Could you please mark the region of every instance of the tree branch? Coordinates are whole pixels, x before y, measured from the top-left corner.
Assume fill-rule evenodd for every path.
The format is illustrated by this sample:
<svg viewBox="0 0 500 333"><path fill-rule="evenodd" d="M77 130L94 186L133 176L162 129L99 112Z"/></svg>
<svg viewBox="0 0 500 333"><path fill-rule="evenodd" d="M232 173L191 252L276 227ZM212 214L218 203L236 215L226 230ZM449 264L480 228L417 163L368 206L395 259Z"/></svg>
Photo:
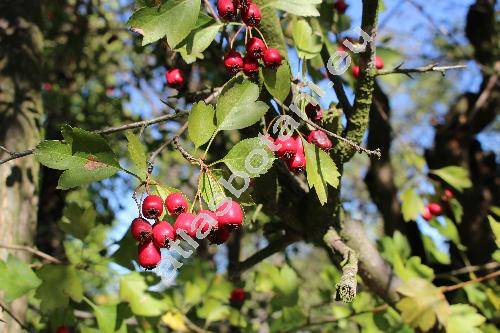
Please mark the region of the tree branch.
<svg viewBox="0 0 500 333"><path fill-rule="evenodd" d="M7 313L22 329L28 332L30 332L29 328L18 318L15 316L13 312L9 310L7 306L1 301L0 302L0 311L3 311Z"/></svg>
<svg viewBox="0 0 500 333"><path fill-rule="evenodd" d="M412 79L411 73L418 73L437 72L441 73L444 77L446 71L456 69L462 69L468 67L465 65L461 65L439 66L435 63L415 68L401 68L402 64L393 69L383 70L378 70L376 73L377 76L380 76L394 74L403 74L407 75Z"/></svg>
<svg viewBox="0 0 500 333"><path fill-rule="evenodd" d="M463 282L453 285L449 286L445 286L441 287L442 292L444 293L454 291L462 288L471 284L482 282L488 280L494 279L500 276L500 270L498 270L485 276L480 277Z"/></svg>
<svg viewBox="0 0 500 333"><path fill-rule="evenodd" d="M62 264L64 263L60 260L48 254L38 250L38 249L27 246L19 245L9 245L0 243L0 248L22 251L28 252L41 258L50 262L57 264Z"/></svg>

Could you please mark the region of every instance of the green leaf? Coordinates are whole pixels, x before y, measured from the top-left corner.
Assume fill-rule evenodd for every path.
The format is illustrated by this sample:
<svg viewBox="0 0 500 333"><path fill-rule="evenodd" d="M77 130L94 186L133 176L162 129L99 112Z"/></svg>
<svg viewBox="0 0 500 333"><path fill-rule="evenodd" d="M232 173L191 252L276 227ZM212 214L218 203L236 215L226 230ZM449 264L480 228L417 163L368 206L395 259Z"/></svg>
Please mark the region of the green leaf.
<svg viewBox="0 0 500 333"><path fill-rule="evenodd" d="M4 296L5 301L10 302L24 295L30 291L37 288L41 283L41 281L27 263L9 254L6 261L0 261L0 290L4 290Z"/></svg>
<svg viewBox="0 0 500 333"><path fill-rule="evenodd" d="M215 21L209 16L200 13L196 25L193 30L188 36L188 37L181 42L177 48L184 60L189 64L197 60L197 58L202 59L204 58L203 52L207 49L212 42L223 25L221 24L215 24Z"/></svg>
<svg viewBox="0 0 500 333"><path fill-rule="evenodd" d="M322 40L321 35L315 34L307 21L303 19L299 19L293 23L293 27L292 34L298 54L299 58L307 59L311 59L315 57L319 54L322 48Z"/></svg>
<svg viewBox="0 0 500 333"><path fill-rule="evenodd" d="M107 333L115 333L115 327L117 315L117 305L102 305L98 306L89 301L89 303L94 311L95 316L97 321L100 332Z"/></svg>
<svg viewBox="0 0 500 333"><path fill-rule="evenodd" d="M467 169L457 166L450 166L436 170L431 170L430 173L435 175L439 177L451 186L460 191L464 189L469 188L472 186Z"/></svg>
<svg viewBox="0 0 500 333"><path fill-rule="evenodd" d="M78 271L73 265L60 265L50 264L48 265L44 265L37 273L39 278L43 281L36 291L36 297L41 300L40 308L43 313L47 313L59 308L66 308L69 304L69 298L70 298L77 302L81 302L83 295L83 288L80 279L81 274Z"/></svg>
<svg viewBox="0 0 500 333"><path fill-rule="evenodd" d="M440 289L435 286L430 282L423 279L411 279L399 287L398 291L405 296L402 300L397 303L396 308L401 312L401 316L404 322L415 328L419 328L424 332L428 331L435 325L436 319L443 325L446 326L450 313L450 307L445 297Z"/></svg>
<svg viewBox="0 0 500 333"><path fill-rule="evenodd" d="M267 89L271 94L275 98L282 102L286 99L290 92L291 88L291 77L290 79L291 71L288 62L283 62L277 69L264 67L262 71L263 79L265 85Z"/></svg>
<svg viewBox="0 0 500 333"><path fill-rule="evenodd" d="M316 8L315 4L316 5L320 4L322 0L272 0L265 6L271 6L277 9L288 12L288 13L299 16L320 16L320 14Z"/></svg>
<svg viewBox="0 0 500 333"><path fill-rule="evenodd" d="M142 46L156 41L166 36L168 44L171 48L175 48L184 38L186 38L195 26L197 21L201 3L200 0L170 0L158 7L144 7L135 12L128 21L128 25L135 29L140 29L140 32L143 36Z"/></svg>
<svg viewBox="0 0 500 333"><path fill-rule="evenodd" d="M460 224L462 220L463 212L463 208L461 204L457 199L453 198L448 200L449 204L453 214L455 221Z"/></svg>
<svg viewBox="0 0 500 333"><path fill-rule="evenodd" d="M491 228L495 237L495 239L497 247L500 247L500 222L497 221L492 215L488 215L487 217Z"/></svg>
<svg viewBox="0 0 500 333"><path fill-rule="evenodd" d="M127 231L119 243L119 247L117 251L112 256L115 263L124 267L128 269L134 269L134 265L133 265L132 261L136 259L137 255L137 246L136 242L131 233Z"/></svg>
<svg viewBox="0 0 500 333"><path fill-rule="evenodd" d="M71 203L67 204L63 211L63 216L59 224L60 227L64 232L82 240L86 237L95 226L96 212L92 205L90 205L87 207L82 207L78 204L74 202L69 202Z"/></svg>
<svg viewBox="0 0 500 333"><path fill-rule="evenodd" d="M403 192L401 196L402 206L402 212L404 220L407 222L416 220L417 218L422 212L424 208L424 203L420 197L412 188L408 188Z"/></svg>
<svg viewBox="0 0 500 333"><path fill-rule="evenodd" d="M207 299L202 306L197 309L196 314L201 318L206 319L207 323L213 322L228 318L230 314L230 306L224 305L221 301L214 299Z"/></svg>
<svg viewBox="0 0 500 333"><path fill-rule="evenodd" d="M446 328L446 333L479 333L484 332L478 328L481 325L486 321L486 318L479 314L475 308L469 305L465 304L452 304L451 307L451 313L448 324Z"/></svg>
<svg viewBox="0 0 500 333"><path fill-rule="evenodd" d="M442 224L438 221L435 219L431 220L429 223L434 227L445 237L449 240L456 244L460 249L465 250L465 248L462 244L460 240L460 238L457 227L455 225L452 220L446 217L444 217L444 223Z"/></svg>
<svg viewBox="0 0 500 333"><path fill-rule="evenodd" d="M194 143L195 147L199 147L208 142L214 133L216 129L214 121L215 111L212 105L207 105L203 102L194 103L188 118L188 135L191 141Z"/></svg>
<svg viewBox="0 0 500 333"><path fill-rule="evenodd" d="M142 180L146 180L147 170L147 156L144 147L137 136L133 134L134 133L130 131L126 131L125 135L128 141L128 151L131 159L134 164L135 168L134 167L135 174L139 176Z"/></svg>
<svg viewBox="0 0 500 333"><path fill-rule="evenodd" d="M119 293L121 300L128 302L132 311L135 315L148 317L155 316L159 316L163 310L166 310L166 304L160 300L153 297L146 291L148 287L142 275L136 271L123 276L120 280L120 289Z"/></svg>
<svg viewBox="0 0 500 333"><path fill-rule="evenodd" d="M245 80L241 83L235 83L233 87L228 90L218 98L216 110L217 131L224 130L232 130L245 128L251 126L261 119L268 110L267 104L261 101L256 101L259 96L259 87L255 84L248 80Z"/></svg>
<svg viewBox="0 0 500 333"><path fill-rule="evenodd" d="M305 147L307 180L310 187L314 187L318 196L320 202L323 206L327 201L327 185L329 184L335 188L338 186L340 174L337 169L336 165L328 154L314 145L307 142L303 139L304 149Z"/></svg>
<svg viewBox="0 0 500 333"><path fill-rule="evenodd" d="M246 139L237 143L222 160L234 174L243 173L251 177L257 177L267 172L272 166L275 159L273 154L267 147L265 143L262 143L258 137L254 138Z"/></svg>
<svg viewBox="0 0 500 333"><path fill-rule="evenodd" d="M278 318L272 321L271 326L271 332L278 332L293 331L302 325L306 324L307 317L305 313L304 314L304 309L300 306L295 306L293 307L285 307L282 311L282 315Z"/></svg>
<svg viewBox="0 0 500 333"><path fill-rule="evenodd" d="M450 257L448 254L441 251L437 248L435 243L434 242L430 237L423 235L422 237L426 254L431 262L436 262L445 265L449 265L451 261Z"/></svg>
<svg viewBox="0 0 500 333"><path fill-rule="evenodd" d="M201 177L200 184L201 195L203 199L207 204L211 210L215 209L218 203L220 203L226 196L224 189L217 179L212 169L212 174L210 175L206 172L203 173Z"/></svg>

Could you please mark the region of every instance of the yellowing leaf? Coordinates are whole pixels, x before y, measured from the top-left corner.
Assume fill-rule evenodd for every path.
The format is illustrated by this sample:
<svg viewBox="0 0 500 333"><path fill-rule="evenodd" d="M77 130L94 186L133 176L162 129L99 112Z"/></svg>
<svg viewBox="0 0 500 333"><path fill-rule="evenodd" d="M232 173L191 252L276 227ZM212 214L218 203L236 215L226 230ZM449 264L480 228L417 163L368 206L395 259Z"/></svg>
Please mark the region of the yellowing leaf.
<svg viewBox="0 0 500 333"><path fill-rule="evenodd" d="M449 322L446 328L446 333L480 333L483 331L477 328L484 323L486 319L482 315L478 314L476 309L470 305L462 304L455 304L451 306L451 315L449 319Z"/></svg>
<svg viewBox="0 0 500 333"><path fill-rule="evenodd" d="M162 321L173 330L177 332L187 332L188 330L184 320L184 316L181 313L177 312L170 311L161 317Z"/></svg>

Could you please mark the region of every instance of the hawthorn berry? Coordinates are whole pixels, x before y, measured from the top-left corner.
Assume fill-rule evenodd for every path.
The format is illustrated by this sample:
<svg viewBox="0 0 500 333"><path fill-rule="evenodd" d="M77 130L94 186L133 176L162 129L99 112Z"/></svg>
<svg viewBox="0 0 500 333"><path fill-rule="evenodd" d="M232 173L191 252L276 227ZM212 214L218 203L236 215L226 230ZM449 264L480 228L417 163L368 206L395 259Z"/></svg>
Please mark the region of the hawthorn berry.
<svg viewBox="0 0 500 333"><path fill-rule="evenodd" d="M291 159L287 160L287 165L289 170L294 173L297 174L302 173L305 169L306 165L306 161L304 153L300 152L297 152Z"/></svg>
<svg viewBox="0 0 500 333"><path fill-rule="evenodd" d="M231 201L226 201L217 207L216 212L217 219L219 228L237 228L241 226L243 222L243 211L239 203L234 200L229 200Z"/></svg>
<svg viewBox="0 0 500 333"><path fill-rule="evenodd" d="M313 121L321 121L323 117L323 112L320 105L319 104L315 105L314 105L311 103L310 103L305 107L305 111L308 118Z"/></svg>
<svg viewBox="0 0 500 333"><path fill-rule="evenodd" d="M152 240L151 240L139 245L138 256L138 261L141 266L146 269L153 269L157 266L161 259L161 254L158 248L154 244Z"/></svg>
<svg viewBox="0 0 500 333"><path fill-rule="evenodd" d="M423 211L422 214L422 218L423 218L427 221L431 220L433 216L431 212L430 211L428 206L425 206Z"/></svg>
<svg viewBox="0 0 500 333"><path fill-rule="evenodd" d="M169 247L169 242L175 240L175 236L174 229L168 222L164 221L160 221L155 223L152 229L154 245L159 248L165 248Z"/></svg>
<svg viewBox="0 0 500 333"><path fill-rule="evenodd" d="M436 203L430 203L429 205L428 203L428 208L432 215L437 216L441 215L443 211L442 207L440 204Z"/></svg>
<svg viewBox="0 0 500 333"><path fill-rule="evenodd" d="M280 147L279 148L276 152L279 158L288 159L292 157L297 151L297 143L296 141L293 137L290 136L282 138L278 137L275 141L275 145Z"/></svg>
<svg viewBox="0 0 500 333"><path fill-rule="evenodd" d="M230 75L234 75L238 73L243 67L243 59L240 53L233 50L231 50L225 55L224 60L224 65L226 69Z"/></svg>
<svg viewBox="0 0 500 333"><path fill-rule="evenodd" d="M221 227L216 230L212 231L207 237L211 244L213 244L220 245L225 243L229 238L231 234L231 232L228 228L222 227Z"/></svg>
<svg viewBox="0 0 500 333"><path fill-rule="evenodd" d="M244 11L248 10L249 5L253 2L250 0L233 0L233 3L235 7Z"/></svg>
<svg viewBox="0 0 500 333"><path fill-rule="evenodd" d="M151 239L152 233L152 227L150 223L142 218L138 217L140 218L137 218L132 221L130 230L132 235L135 240L141 243L142 243Z"/></svg>
<svg viewBox="0 0 500 333"><path fill-rule="evenodd" d="M217 5L218 13L220 17L227 21L230 21L235 19L237 12L236 8L237 8L234 4L232 0L218 0Z"/></svg>
<svg viewBox="0 0 500 333"><path fill-rule="evenodd" d="M454 198L454 194L451 189L445 189L444 192L444 198L446 198L446 200Z"/></svg>
<svg viewBox="0 0 500 333"><path fill-rule="evenodd" d="M175 68L168 70L166 73L167 84L172 87L178 88L182 86L183 86L185 81L183 72L180 69Z"/></svg>
<svg viewBox="0 0 500 333"><path fill-rule="evenodd" d="M177 218L174 224L175 237L179 239L178 231L182 230L188 235L192 238L196 238L196 231L197 227L195 221L195 215L194 215L190 213L181 213Z"/></svg>
<svg viewBox="0 0 500 333"><path fill-rule="evenodd" d="M334 5L334 7L337 11L340 14L344 14L346 11L348 7L344 0L337 0Z"/></svg>
<svg viewBox="0 0 500 333"><path fill-rule="evenodd" d="M355 79L356 77L356 80L359 76L360 72L360 67L358 66L353 66L352 69L352 73Z"/></svg>
<svg viewBox="0 0 500 333"><path fill-rule="evenodd" d="M258 26L260 22L262 17L261 14L259 7L255 4L254 3L250 3L247 9L248 10L243 10L242 17L243 22L248 26L251 27Z"/></svg>
<svg viewBox="0 0 500 333"><path fill-rule="evenodd" d="M187 211L188 209L188 203L184 195L178 192L176 192L168 195L165 201L165 205L170 215L178 216L178 215Z"/></svg>
<svg viewBox="0 0 500 333"><path fill-rule="evenodd" d="M379 70L383 68L384 66L384 61L378 56L376 56L375 59L375 65L376 69L380 69Z"/></svg>
<svg viewBox="0 0 500 333"><path fill-rule="evenodd" d="M60 326L56 329L56 333L71 333L71 330L66 326Z"/></svg>
<svg viewBox="0 0 500 333"><path fill-rule="evenodd" d="M207 232L211 233L217 230L218 228L218 222L216 213L213 212L208 210L200 210L197 216L196 230L200 229L202 234L206 234Z"/></svg>
<svg viewBox="0 0 500 333"><path fill-rule="evenodd" d="M163 201L160 196L154 195L148 195L144 200L142 204L142 214L143 214L145 218L152 219L156 219L160 217L163 213Z"/></svg>
<svg viewBox="0 0 500 333"><path fill-rule="evenodd" d="M234 288L230 295L230 302L237 303L235 304L240 304L244 302L245 300L245 293L244 289L240 288Z"/></svg>
<svg viewBox="0 0 500 333"><path fill-rule="evenodd" d="M331 149L332 147L332 143L325 132L321 130L312 130L307 139L308 142L313 144L323 150L327 151Z"/></svg>
<svg viewBox="0 0 500 333"><path fill-rule="evenodd" d="M295 134L293 137L296 143L296 153L300 153L304 154L304 148L303 144L302 139L298 134Z"/></svg>
<svg viewBox="0 0 500 333"><path fill-rule="evenodd" d="M268 48L264 51L263 58L264 66L273 68L281 66L282 58L278 50L274 48Z"/></svg>
<svg viewBox="0 0 500 333"><path fill-rule="evenodd" d="M259 69L259 65L257 59L255 59L247 55L246 55L244 59L243 60L243 70L244 74L251 78L255 77L258 73Z"/></svg>
<svg viewBox="0 0 500 333"><path fill-rule="evenodd" d="M253 37L247 42L246 47L247 54L248 54L255 59L261 59L264 53L267 48L265 44L262 39L255 37Z"/></svg>

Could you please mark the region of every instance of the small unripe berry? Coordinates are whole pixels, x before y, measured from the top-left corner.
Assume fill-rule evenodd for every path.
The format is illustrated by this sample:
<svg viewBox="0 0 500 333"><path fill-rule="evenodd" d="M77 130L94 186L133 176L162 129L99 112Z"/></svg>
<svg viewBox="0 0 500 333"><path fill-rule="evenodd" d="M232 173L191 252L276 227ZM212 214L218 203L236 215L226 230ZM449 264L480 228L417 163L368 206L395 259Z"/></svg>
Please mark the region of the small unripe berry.
<svg viewBox="0 0 500 333"><path fill-rule="evenodd" d="M227 21L234 20L234 17L235 19L237 13L235 5L234 5L232 0L218 0L217 5L218 13L220 17Z"/></svg>
<svg viewBox="0 0 500 333"><path fill-rule="evenodd" d="M253 37L247 42L246 47L247 54L256 59L260 59L263 55L266 49L267 49L265 44L262 39L255 37Z"/></svg>
<svg viewBox="0 0 500 333"><path fill-rule="evenodd" d="M297 143L296 141L293 137L289 136L282 138L278 137L275 141L275 145L279 146L278 151L277 149L276 153L280 158L287 159L291 158L297 151Z"/></svg>
<svg viewBox="0 0 500 333"><path fill-rule="evenodd" d="M278 50L274 48L267 48L264 53L263 57L263 61L266 67L270 67L274 68L280 66L282 61L282 58Z"/></svg>
<svg viewBox="0 0 500 333"><path fill-rule="evenodd" d="M183 72L179 69L175 68L167 71L166 74L167 84L172 87L179 88L184 85L185 80Z"/></svg>
<svg viewBox="0 0 500 333"><path fill-rule="evenodd" d="M348 7L344 0L337 0L334 5L335 9L337 10L339 14L344 14L346 11Z"/></svg>
<svg viewBox="0 0 500 333"><path fill-rule="evenodd" d="M151 239L152 235L152 227L150 223L142 218L137 218L132 221L132 222L130 230L132 235L136 241L142 243Z"/></svg>
<svg viewBox="0 0 500 333"><path fill-rule="evenodd" d="M234 200L226 201L217 207L216 212L218 223L219 228L238 228L242 225L243 221L243 211L239 203Z"/></svg>
<svg viewBox="0 0 500 333"><path fill-rule="evenodd" d="M145 218L152 219L156 219L160 217L163 213L163 201L160 196L154 195L148 195L144 200L142 206L142 213Z"/></svg>
<svg viewBox="0 0 500 333"><path fill-rule="evenodd" d="M428 208L432 215L433 214L434 216L438 216L442 214L443 210L440 204L436 203L430 203L429 205L428 203Z"/></svg>
<svg viewBox="0 0 500 333"><path fill-rule="evenodd" d="M382 69L384 66L384 61L378 56L376 56L375 59L375 65L376 69Z"/></svg>
<svg viewBox="0 0 500 333"><path fill-rule="evenodd" d="M244 302L245 300L245 293L244 289L240 288L236 288L231 292L230 297L230 302L237 303L235 304L240 304Z"/></svg>
<svg viewBox="0 0 500 333"><path fill-rule="evenodd" d="M360 72L360 67L358 66L353 66L352 69L352 73L355 79L356 77L356 80L359 76Z"/></svg>
<svg viewBox="0 0 500 333"><path fill-rule="evenodd" d="M261 20L261 13L259 8L256 4L252 3L251 3L246 11L244 10L242 14L242 19L245 24L250 27L258 26Z"/></svg>
<svg viewBox="0 0 500 333"><path fill-rule="evenodd" d="M313 144L319 148L326 151L330 150L332 147L332 143L325 132L321 130L313 130L309 135L307 139L308 142Z"/></svg>
<svg viewBox="0 0 500 333"><path fill-rule="evenodd" d="M224 65L226 69L230 75L234 75L238 73L243 67L243 59L240 53L237 52L233 50L232 50L226 54L224 58Z"/></svg>
<svg viewBox="0 0 500 333"><path fill-rule="evenodd" d="M231 234L231 232L228 228L222 227L221 227L209 234L208 239L209 240L211 244L215 244L220 245L226 242L229 238Z"/></svg>
<svg viewBox="0 0 500 333"><path fill-rule="evenodd" d="M66 326L59 326L56 331L56 333L71 333L71 330Z"/></svg>
<svg viewBox="0 0 500 333"><path fill-rule="evenodd" d="M151 240L139 245L138 256L138 261L140 265L144 268L149 270L153 269L157 266L161 259L161 254L158 248L154 244L152 240Z"/></svg>
<svg viewBox="0 0 500 333"><path fill-rule="evenodd" d="M174 228L166 221L161 221L154 224L153 229L153 241L155 246L159 248L168 248L170 242L175 240Z"/></svg>
<svg viewBox="0 0 500 333"><path fill-rule="evenodd" d="M165 201L165 205L169 213L170 214L176 216L187 211L188 209L188 203L185 197L181 193L177 192L176 193L172 193L168 195Z"/></svg>
<svg viewBox="0 0 500 333"><path fill-rule="evenodd" d="M193 239L196 239L196 231L197 227L195 221L195 215L194 215L190 213L181 213L177 218L175 222L174 227L175 235L176 239L181 238L183 237L179 236L178 231L182 230Z"/></svg>
<svg viewBox="0 0 500 333"><path fill-rule="evenodd" d="M310 120L315 121L321 121L323 117L323 112L320 105L319 104L315 105L314 105L310 103L306 105L305 111L307 116Z"/></svg>
<svg viewBox="0 0 500 333"><path fill-rule="evenodd" d="M431 212L430 211L428 206L425 206L423 211L422 214L422 218L423 218L427 221L431 220L433 216Z"/></svg>
<svg viewBox="0 0 500 333"><path fill-rule="evenodd" d="M296 174L298 174L304 172L306 166L306 162L305 155L302 153L297 152L292 158L287 161L287 165L290 171Z"/></svg>
<svg viewBox="0 0 500 333"><path fill-rule="evenodd" d="M244 59L243 62L243 70L244 74L251 78L256 77L259 71L259 65L257 60L247 55Z"/></svg>

